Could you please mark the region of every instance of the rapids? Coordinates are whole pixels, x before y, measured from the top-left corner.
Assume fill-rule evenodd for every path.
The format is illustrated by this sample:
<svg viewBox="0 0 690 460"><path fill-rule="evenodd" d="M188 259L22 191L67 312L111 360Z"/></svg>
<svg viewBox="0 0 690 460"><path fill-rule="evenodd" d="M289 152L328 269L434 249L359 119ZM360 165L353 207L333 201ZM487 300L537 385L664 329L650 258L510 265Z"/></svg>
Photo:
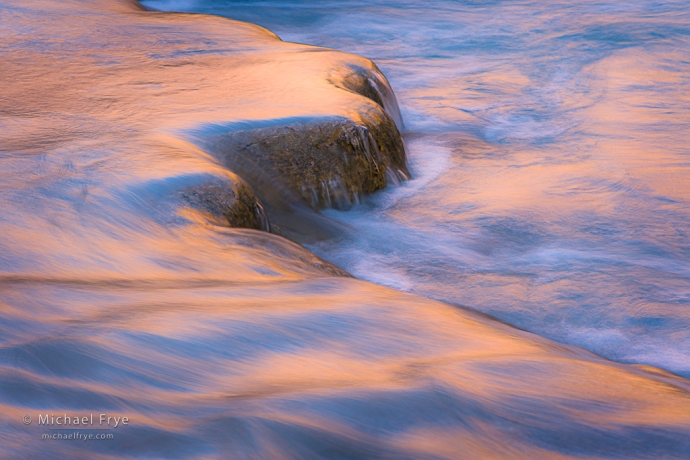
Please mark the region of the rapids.
<svg viewBox="0 0 690 460"><path fill-rule="evenodd" d="M413 3L145 2L146 7L210 12L267 25L282 37L253 24L206 15L153 12L130 0L1 0L0 5L0 423L3 458L421 458L684 458L690 454L690 387L687 380L652 365L687 375L687 185L686 136L684 5L665 2L636 7L599 4L439 2L435 9ZM89 417L128 417L126 426L45 425L43 416ZM112 435L112 439L55 439L73 434ZM373 57L398 93L398 102L381 71L368 60L347 52ZM287 40L341 48L345 53ZM408 170L398 128L407 142Z"/></svg>

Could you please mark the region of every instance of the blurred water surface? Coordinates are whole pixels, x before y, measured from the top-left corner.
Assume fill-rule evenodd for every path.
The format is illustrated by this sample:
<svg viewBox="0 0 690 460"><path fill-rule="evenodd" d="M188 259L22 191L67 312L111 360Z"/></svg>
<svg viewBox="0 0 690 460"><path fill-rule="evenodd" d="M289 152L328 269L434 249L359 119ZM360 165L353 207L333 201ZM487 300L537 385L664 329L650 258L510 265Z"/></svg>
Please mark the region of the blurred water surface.
<svg viewBox="0 0 690 460"><path fill-rule="evenodd" d="M398 95L406 124L413 180L397 189L385 191L354 212L328 214L352 226L348 237L309 248L361 278L485 312L514 325L564 343L575 344L620 362L653 364L690 378L690 5L684 1L553 1L435 1L241 2L210 0L168 1L149 0L147 6L220 14L266 26L285 40L323 45L371 57L385 72Z"/></svg>
<svg viewBox="0 0 690 460"><path fill-rule="evenodd" d="M249 459L392 458L687 458L690 453L690 387L686 379L643 364L654 365L688 376L688 163L686 159L688 12L683 3L613 3L437 2L433 3L146 2L151 7L212 12L267 25L289 40L326 45L375 58L392 82L403 108L413 179L376 195L348 212L325 211L334 230L329 238L304 238L308 248L369 282L353 278L287 239L258 230L234 228L188 200L191 192L210 185L218 207L238 190L239 178L201 138L211 131L337 116L355 119L375 102L332 85L333 75L363 63L357 56L282 41L260 27L216 17L146 12L130 0L1 0L0 7L0 427L3 458L245 458ZM110 441L43 440L37 414L81 416L89 413L128 417L131 424L110 430ZM530 333L434 298L488 312Z"/></svg>

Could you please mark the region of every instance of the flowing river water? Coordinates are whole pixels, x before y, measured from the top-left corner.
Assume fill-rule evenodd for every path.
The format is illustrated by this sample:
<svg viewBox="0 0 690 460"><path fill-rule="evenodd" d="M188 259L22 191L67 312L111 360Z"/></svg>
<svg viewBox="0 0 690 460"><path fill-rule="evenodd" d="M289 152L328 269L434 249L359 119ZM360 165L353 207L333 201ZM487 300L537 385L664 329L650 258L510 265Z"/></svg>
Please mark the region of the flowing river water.
<svg viewBox="0 0 690 460"><path fill-rule="evenodd" d="M4 458L650 458L690 457L690 207L690 8L685 1L533 2L529 1L335 2L147 0L148 9L214 14L261 25L280 36L253 25L209 16L150 12L131 0L0 0L0 235L0 425ZM383 190L317 214L278 183L285 178L232 157L232 149L249 149L262 143L250 134L263 129L310 149L301 130L314 121L360 135L368 157L379 156L372 121L383 110L373 101L341 88L353 69L365 69L391 117L396 118L395 103L383 77L360 57L299 44L324 46L373 59L394 89L402 116L410 180L402 164ZM44 415L81 419L93 413L97 424L41 424ZM352 201L336 182L313 200ZM113 439L58 440L53 434L113 434ZM100 414L129 418L126 426L99 425ZM266 201L266 211L254 202L243 176Z"/></svg>
<svg viewBox="0 0 690 460"><path fill-rule="evenodd" d="M146 5L223 15L264 25L285 40L315 44L352 52L374 59L388 77L399 98L404 114L413 180L394 190L387 190L354 211L327 213L351 226L346 238L309 247L315 252L361 278L488 313L511 324L561 342L575 344L617 361L655 365L690 378L690 79L690 8L685 1L602 1L564 2L502 1L441 1L430 4L406 1L297 2L165 1L149 0Z"/></svg>

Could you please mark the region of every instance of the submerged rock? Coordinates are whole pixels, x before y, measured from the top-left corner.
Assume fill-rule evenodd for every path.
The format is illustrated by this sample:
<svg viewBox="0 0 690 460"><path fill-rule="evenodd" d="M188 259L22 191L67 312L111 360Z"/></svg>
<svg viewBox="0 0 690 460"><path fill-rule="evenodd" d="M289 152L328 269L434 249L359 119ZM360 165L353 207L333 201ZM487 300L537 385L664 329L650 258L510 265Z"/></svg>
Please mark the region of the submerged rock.
<svg viewBox="0 0 690 460"><path fill-rule="evenodd" d="M295 210L300 207L346 209L366 194L408 177L404 146L397 125L402 123L392 90L375 64L364 58L333 50L281 41L275 34L255 25L212 16L144 11L132 0L97 0L85 3L74 0L59 3L35 2L29 10L19 2L7 2L7 10L19 32L6 35L0 79L17 83L3 89L0 110L7 115L9 129L2 132L4 149L14 152L30 152L57 158L74 151L89 150L92 160L102 165L121 165L123 156L133 157L130 177L146 173L137 157L156 156L156 151L138 155L142 144L152 137L194 141L210 155L203 160L215 168L220 160L225 169L243 178L267 206L267 214L278 208ZM228 211L228 194L204 193L203 197L189 194L188 199L208 210L226 209L227 222L234 226L264 227L245 199L236 200L237 208ZM34 46L35 33L45 38L43 46ZM63 33L65 40L49 39ZM76 173L86 173L77 163Z"/></svg>
<svg viewBox="0 0 690 460"><path fill-rule="evenodd" d="M182 190L178 194L183 201L196 210L206 213L218 224L226 224L232 227L248 228L268 231L270 227L268 219L260 202L256 197L250 187L243 181L238 178L234 182L230 180L217 180L206 182L200 185Z"/></svg>
<svg viewBox="0 0 690 460"><path fill-rule="evenodd" d="M350 101L350 110L343 115L343 106L324 104L324 108L331 108L332 115L288 117L222 125L194 131L197 141L220 158L227 167L244 178L265 202L278 207L299 198L314 210L329 208L346 210L360 201L361 197L392 184L397 184L409 178L405 148L399 129L403 123L395 96L388 82L374 63L367 59L321 48L317 56L332 54L338 56L335 65L326 72L320 84L335 96L341 97L345 90ZM303 88L299 89L304 93L309 93ZM292 85L300 82L286 82Z"/></svg>
<svg viewBox="0 0 690 460"><path fill-rule="evenodd" d="M387 80L376 64L371 61L367 60L359 65L344 66L332 72L329 80L334 86L348 90L366 97L372 100L381 106L393 119L399 129L403 129L404 125L397 101L394 93Z"/></svg>
<svg viewBox="0 0 690 460"><path fill-rule="evenodd" d="M224 163L244 177L263 194L263 199L275 202L269 190L277 184L265 184L259 179L263 176L268 176L284 184L314 209L332 208L347 209L359 201L361 196L383 188L390 182L397 183L408 178L409 174L405 162L404 148L397 129L389 116L381 110L373 109L361 117L362 125L348 118L329 118L229 133L219 136L214 146L214 150L221 152Z"/></svg>

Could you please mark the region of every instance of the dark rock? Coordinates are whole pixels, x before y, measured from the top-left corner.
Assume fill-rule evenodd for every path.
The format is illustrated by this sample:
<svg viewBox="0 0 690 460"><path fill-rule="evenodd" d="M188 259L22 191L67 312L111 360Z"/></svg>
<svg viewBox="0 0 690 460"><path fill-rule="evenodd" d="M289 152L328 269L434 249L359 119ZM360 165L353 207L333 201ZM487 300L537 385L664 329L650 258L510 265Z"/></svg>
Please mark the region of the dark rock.
<svg viewBox="0 0 690 460"><path fill-rule="evenodd" d="M248 185L238 178L236 181L224 180L219 179L207 182L200 185L182 190L178 194L186 204L198 211L208 214L218 223L226 223L232 227L239 227L269 231L270 226L262 205Z"/></svg>

